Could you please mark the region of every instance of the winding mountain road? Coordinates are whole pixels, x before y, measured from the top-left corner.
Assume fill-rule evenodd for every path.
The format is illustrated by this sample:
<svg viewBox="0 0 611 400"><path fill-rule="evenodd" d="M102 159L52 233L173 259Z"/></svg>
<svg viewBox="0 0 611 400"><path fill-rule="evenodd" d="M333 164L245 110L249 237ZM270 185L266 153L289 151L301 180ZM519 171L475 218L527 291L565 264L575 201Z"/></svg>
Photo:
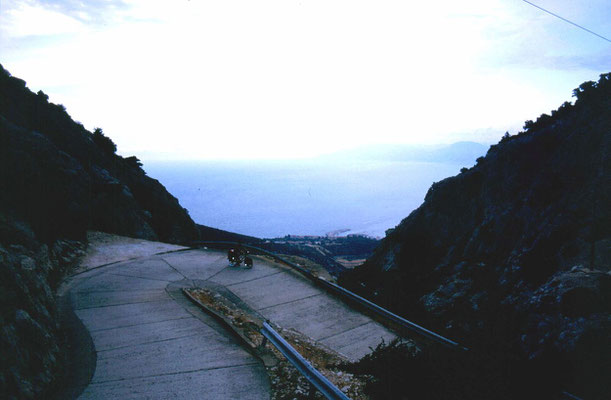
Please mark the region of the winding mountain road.
<svg viewBox="0 0 611 400"><path fill-rule="evenodd" d="M209 250L182 250L102 266L73 276L65 285L64 290L72 308L91 335L97 356L95 370L91 381L79 397L85 399L129 398L234 399L269 399L270 384L263 364L245 349L215 320L190 303L181 293L180 288L197 286L197 281L207 281L223 285L266 318L283 327L296 329L351 359L355 360L366 354L382 340L389 341L395 336L384 327L350 308L340 301L322 291L300 275L285 266L256 256L254 269L229 268L224 252Z"/></svg>

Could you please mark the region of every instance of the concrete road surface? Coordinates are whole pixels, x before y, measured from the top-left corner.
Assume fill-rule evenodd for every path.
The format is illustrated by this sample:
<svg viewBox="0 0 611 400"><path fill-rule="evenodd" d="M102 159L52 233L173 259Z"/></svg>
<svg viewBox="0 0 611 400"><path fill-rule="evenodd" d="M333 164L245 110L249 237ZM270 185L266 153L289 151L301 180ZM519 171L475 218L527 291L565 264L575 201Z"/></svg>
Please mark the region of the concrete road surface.
<svg viewBox="0 0 611 400"><path fill-rule="evenodd" d="M317 340L353 360L365 355L383 339L388 342L395 336L378 323L348 307L340 301L322 291L297 273L282 265L256 257L254 269L229 267L225 252L206 250L188 250L151 256L110 265L88 271L72 277L64 287L72 307L91 335L97 356L94 376L79 398L86 399L134 399L139 398L162 399L170 398L191 399L269 399L270 387L265 368L259 360L241 347L239 343L213 319L191 304L180 292L180 287L193 287L193 280L207 280L223 285L264 316L282 327L295 329Z"/></svg>

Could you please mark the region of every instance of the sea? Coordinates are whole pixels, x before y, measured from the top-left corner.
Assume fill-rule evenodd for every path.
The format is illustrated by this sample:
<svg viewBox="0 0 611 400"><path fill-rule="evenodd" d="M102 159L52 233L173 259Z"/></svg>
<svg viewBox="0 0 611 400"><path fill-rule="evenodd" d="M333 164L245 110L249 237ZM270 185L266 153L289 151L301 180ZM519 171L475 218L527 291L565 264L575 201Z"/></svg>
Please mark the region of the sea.
<svg viewBox="0 0 611 400"><path fill-rule="evenodd" d="M394 227L422 203L425 195L432 183L457 174L464 165L451 162L391 161L369 160L346 161L320 160L268 161L144 161L144 168L148 175L160 181L179 201L196 223L224 230L262 238L274 238L292 235L340 236L351 234L360 234L381 238L387 230Z"/></svg>

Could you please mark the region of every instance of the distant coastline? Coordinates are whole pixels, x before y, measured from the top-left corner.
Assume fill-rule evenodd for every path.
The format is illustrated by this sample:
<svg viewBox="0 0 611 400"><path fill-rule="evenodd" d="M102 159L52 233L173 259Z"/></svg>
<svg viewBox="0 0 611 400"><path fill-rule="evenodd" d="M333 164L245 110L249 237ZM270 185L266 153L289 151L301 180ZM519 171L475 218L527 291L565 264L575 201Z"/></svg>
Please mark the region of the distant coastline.
<svg viewBox="0 0 611 400"><path fill-rule="evenodd" d="M319 161L227 162L165 162L145 161L144 167L148 174L157 178L179 201L196 223L228 231L261 238L281 238L287 235L318 236L345 236L351 234L365 235L374 238L380 238L422 203L425 195L432 183L457 174L467 163L444 163L438 162L361 160L349 162Z"/></svg>

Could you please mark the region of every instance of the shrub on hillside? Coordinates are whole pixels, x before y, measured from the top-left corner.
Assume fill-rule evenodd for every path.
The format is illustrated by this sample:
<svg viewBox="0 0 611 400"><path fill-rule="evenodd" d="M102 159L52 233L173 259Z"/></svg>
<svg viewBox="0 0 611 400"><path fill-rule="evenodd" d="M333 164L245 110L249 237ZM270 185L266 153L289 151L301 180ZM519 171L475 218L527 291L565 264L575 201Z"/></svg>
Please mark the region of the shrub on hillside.
<svg viewBox="0 0 611 400"><path fill-rule="evenodd" d="M116 144L108 137L104 135L102 128L94 128L93 136L93 140L96 145L100 148L107 154L112 154L116 153L117 149Z"/></svg>

